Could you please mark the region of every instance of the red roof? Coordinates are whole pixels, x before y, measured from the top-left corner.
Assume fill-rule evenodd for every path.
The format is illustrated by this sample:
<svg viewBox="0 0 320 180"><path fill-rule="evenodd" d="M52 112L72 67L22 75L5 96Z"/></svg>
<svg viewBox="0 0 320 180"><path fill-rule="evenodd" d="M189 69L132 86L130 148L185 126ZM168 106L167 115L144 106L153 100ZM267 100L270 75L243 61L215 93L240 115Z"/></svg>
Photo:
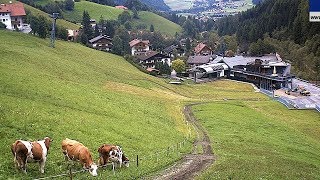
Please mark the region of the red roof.
<svg viewBox="0 0 320 180"><path fill-rule="evenodd" d="M24 3L18 2L17 3L3 4L0 5L0 13L8 13L12 14L9 16L24 16L26 15L25 10L23 4Z"/></svg>
<svg viewBox="0 0 320 180"><path fill-rule="evenodd" d="M115 8L127 10L128 8L124 6L115 6Z"/></svg>
<svg viewBox="0 0 320 180"><path fill-rule="evenodd" d="M136 45L141 42L146 45L149 45L150 41L149 43L149 40L143 40L145 41L141 40L136 39L132 40L130 43L129 41L130 47L132 47Z"/></svg>
<svg viewBox="0 0 320 180"><path fill-rule="evenodd" d="M210 49L207 45L203 43L199 43L195 48L195 53L197 54L201 52L205 47L208 47Z"/></svg>

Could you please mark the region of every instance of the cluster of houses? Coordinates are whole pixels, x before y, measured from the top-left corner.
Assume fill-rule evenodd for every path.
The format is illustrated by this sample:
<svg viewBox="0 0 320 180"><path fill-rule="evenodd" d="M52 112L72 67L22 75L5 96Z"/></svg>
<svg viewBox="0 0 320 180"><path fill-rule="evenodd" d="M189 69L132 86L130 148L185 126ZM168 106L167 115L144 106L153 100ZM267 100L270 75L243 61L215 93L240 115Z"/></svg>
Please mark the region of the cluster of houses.
<svg viewBox="0 0 320 180"><path fill-rule="evenodd" d="M291 65L283 61L277 54L273 54L260 57L247 57L243 56L225 57L215 55L210 47L205 44L200 42L192 51L192 55L188 57L186 61L190 77L197 79L208 79L227 78L250 82L255 84L261 88L269 90L282 88L290 86L293 77L290 73ZM129 42L131 50L131 55L135 57L136 62L149 71L155 71L156 64L160 62L171 66L173 60L176 56L183 57L186 55L185 44L183 40L177 45L172 45L159 52L152 50L150 41L148 40L135 39ZM5 24L7 29L13 30L17 29L21 31L25 30L27 26L23 22L23 20L26 15L22 2L12 3L7 4L0 4L0 21ZM104 35L100 35L89 40L91 47L98 50L107 51L111 51L113 45L111 37ZM74 40L79 33L79 30L68 30L68 40ZM117 7L121 9L126 7Z"/></svg>

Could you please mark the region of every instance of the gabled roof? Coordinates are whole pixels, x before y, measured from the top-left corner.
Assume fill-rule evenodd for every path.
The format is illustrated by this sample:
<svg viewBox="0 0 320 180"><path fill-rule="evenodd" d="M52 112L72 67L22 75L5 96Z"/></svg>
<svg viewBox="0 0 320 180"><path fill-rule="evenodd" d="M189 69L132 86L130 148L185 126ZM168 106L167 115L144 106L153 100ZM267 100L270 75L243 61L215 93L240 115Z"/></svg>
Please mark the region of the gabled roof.
<svg viewBox="0 0 320 180"><path fill-rule="evenodd" d="M204 64L208 63L214 59L216 57L209 55L205 56L189 56L189 57L187 61L188 64Z"/></svg>
<svg viewBox="0 0 320 180"><path fill-rule="evenodd" d="M201 52L205 47L209 48L211 51L211 48L207 46L207 45L203 43L199 43L195 48L195 53L197 54Z"/></svg>
<svg viewBox="0 0 320 180"><path fill-rule="evenodd" d="M138 55L134 56L139 60L144 61L154 57L170 58L171 57L167 56L155 51L149 51L145 53L142 53Z"/></svg>
<svg viewBox="0 0 320 180"><path fill-rule="evenodd" d="M108 36L102 35L100 35L88 41L91 43L93 43L97 41L102 39L106 39L112 41L112 39Z"/></svg>
<svg viewBox="0 0 320 180"><path fill-rule="evenodd" d="M8 13L12 14L9 16L24 16L26 15L25 10L23 4L24 3L18 2L17 3L3 4L0 5L0 13Z"/></svg>
<svg viewBox="0 0 320 180"><path fill-rule="evenodd" d="M132 47L136 45L141 42L146 45L149 45L150 41L149 43L149 40L143 40L136 39L132 40L130 43L129 41L130 47Z"/></svg>

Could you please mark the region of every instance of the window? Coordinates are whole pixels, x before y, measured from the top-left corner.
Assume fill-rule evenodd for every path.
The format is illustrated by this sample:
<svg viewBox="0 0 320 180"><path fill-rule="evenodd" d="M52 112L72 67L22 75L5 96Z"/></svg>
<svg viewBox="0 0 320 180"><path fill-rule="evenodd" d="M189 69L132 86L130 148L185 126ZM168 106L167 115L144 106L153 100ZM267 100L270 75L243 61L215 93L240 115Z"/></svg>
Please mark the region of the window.
<svg viewBox="0 0 320 180"><path fill-rule="evenodd" d="M5 22L5 19L3 19L3 22Z"/></svg>

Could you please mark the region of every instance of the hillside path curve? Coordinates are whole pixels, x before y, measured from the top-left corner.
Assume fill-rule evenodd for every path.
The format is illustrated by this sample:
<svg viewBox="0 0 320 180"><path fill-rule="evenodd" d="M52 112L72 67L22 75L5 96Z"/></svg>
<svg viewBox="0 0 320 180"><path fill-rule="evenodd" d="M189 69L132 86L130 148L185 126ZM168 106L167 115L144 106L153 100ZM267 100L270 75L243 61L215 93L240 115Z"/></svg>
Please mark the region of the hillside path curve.
<svg viewBox="0 0 320 180"><path fill-rule="evenodd" d="M185 116L187 122L193 125L197 134L197 137L193 144L193 150L191 154L185 155L182 159L163 171L151 179L159 180L168 179L182 180L194 179L194 177L198 175L202 172L212 164L213 164L216 159L212 151L211 143L206 131L200 124L195 117L192 111L192 106L202 104L204 103L195 103L197 104L192 104L185 106L183 112ZM197 153L197 146L202 146L202 154Z"/></svg>

